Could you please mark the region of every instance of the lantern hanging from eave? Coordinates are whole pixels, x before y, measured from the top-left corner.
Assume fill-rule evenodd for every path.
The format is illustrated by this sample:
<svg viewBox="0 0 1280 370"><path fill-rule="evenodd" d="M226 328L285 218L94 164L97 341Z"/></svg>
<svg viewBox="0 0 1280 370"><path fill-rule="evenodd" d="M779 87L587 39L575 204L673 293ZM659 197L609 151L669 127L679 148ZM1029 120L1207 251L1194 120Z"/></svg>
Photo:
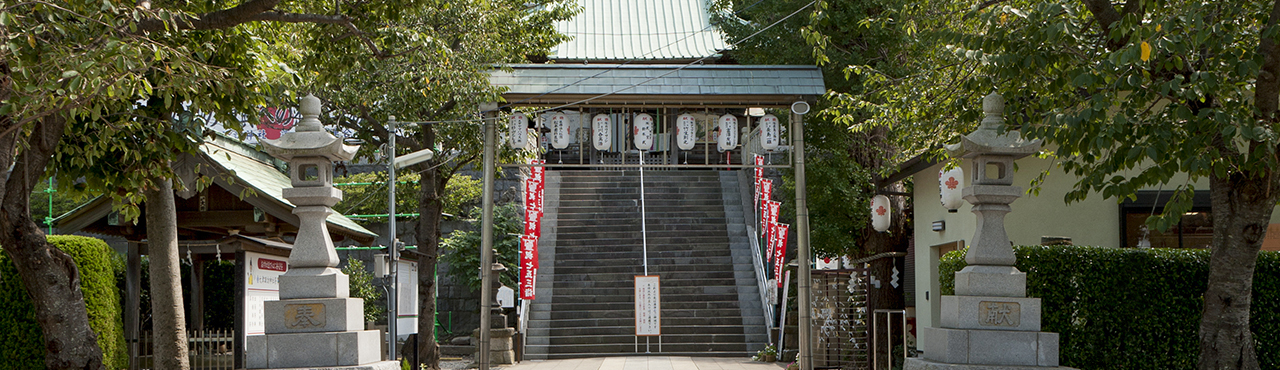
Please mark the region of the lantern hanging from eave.
<svg viewBox="0 0 1280 370"><path fill-rule="evenodd" d="M694 148L696 141L696 119L690 114L681 114L677 119L676 132L678 147L682 150L690 150Z"/></svg>
<svg viewBox="0 0 1280 370"><path fill-rule="evenodd" d="M569 120L567 115L561 112L558 112L551 115L549 122L551 129L551 144L556 149L565 149L568 147L570 140L570 133Z"/></svg>
<svg viewBox="0 0 1280 370"><path fill-rule="evenodd" d="M610 116L607 114L596 114L593 119L593 147L597 150L609 150L611 147L611 132L612 124Z"/></svg>
<svg viewBox="0 0 1280 370"><path fill-rule="evenodd" d="M718 119L720 132L718 139L718 149L722 152L733 150L737 145L737 125L738 121L736 117L730 114L725 114Z"/></svg>
<svg viewBox="0 0 1280 370"><path fill-rule="evenodd" d="M964 173L961 167L957 166L949 170L941 169L939 173L940 196L943 207L953 213L957 211L963 203L962 192L964 185Z"/></svg>
<svg viewBox="0 0 1280 370"><path fill-rule="evenodd" d="M873 229L879 232L887 231L890 225L891 209L888 197L882 195L878 195L872 198L870 210Z"/></svg>
<svg viewBox="0 0 1280 370"><path fill-rule="evenodd" d="M779 142L779 120L775 115L767 114L759 119L760 135L760 143L762 148L768 151L772 151L778 148Z"/></svg>
<svg viewBox="0 0 1280 370"><path fill-rule="evenodd" d="M638 150L647 151L652 149L654 140L654 121L653 117L645 113L640 113L635 116L633 127L634 144Z"/></svg>
<svg viewBox="0 0 1280 370"><path fill-rule="evenodd" d="M528 133L527 129L528 123L528 117L523 113L515 113L509 117L508 124L510 144L513 149L523 149L527 146Z"/></svg>

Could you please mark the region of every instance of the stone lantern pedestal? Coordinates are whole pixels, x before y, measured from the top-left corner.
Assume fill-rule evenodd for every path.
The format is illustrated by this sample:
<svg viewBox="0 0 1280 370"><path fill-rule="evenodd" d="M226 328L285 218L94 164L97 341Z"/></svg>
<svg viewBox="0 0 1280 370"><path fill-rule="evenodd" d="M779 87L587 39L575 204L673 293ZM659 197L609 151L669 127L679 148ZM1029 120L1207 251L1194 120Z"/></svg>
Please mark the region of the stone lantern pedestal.
<svg viewBox="0 0 1280 370"><path fill-rule="evenodd" d="M1041 299L1026 297L1026 274L1015 267L1016 258L1004 227L1004 216L1011 211L1010 204L1022 195L1024 189L1013 186L1013 162L1017 159L1039 152L1041 142L1024 140L1018 131L1004 131L1003 115L1004 101L1000 95L994 93L984 98L983 107L986 116L978 130L962 137L961 143L947 147L953 157L969 158L973 165L971 185L962 190L963 198L973 205L972 210L977 216L976 231L966 257L968 266L955 274L955 295L941 296L940 328L927 327L919 328L926 349L923 358L908 358L905 368L911 370L976 369L998 370L1059 368L1059 338L1057 333L1041 332Z"/></svg>
<svg viewBox="0 0 1280 370"><path fill-rule="evenodd" d="M318 369L328 368L381 370L399 369L398 361L381 361L380 344L382 339L377 330L363 330L363 299L350 297L348 276L337 269L338 257L324 220L332 213L331 207L342 198L342 191L333 187L332 166L333 161L350 160L358 147L348 145L322 129L319 119L320 100L310 95L302 99L300 111L303 117L293 132L283 134L279 140L266 140L264 145L268 153L289 163L292 188L283 189L283 196L295 205L293 213L299 216L299 229L289 261L288 271L279 277L279 300L265 302L265 335L246 336L246 366L251 369L307 368Z"/></svg>

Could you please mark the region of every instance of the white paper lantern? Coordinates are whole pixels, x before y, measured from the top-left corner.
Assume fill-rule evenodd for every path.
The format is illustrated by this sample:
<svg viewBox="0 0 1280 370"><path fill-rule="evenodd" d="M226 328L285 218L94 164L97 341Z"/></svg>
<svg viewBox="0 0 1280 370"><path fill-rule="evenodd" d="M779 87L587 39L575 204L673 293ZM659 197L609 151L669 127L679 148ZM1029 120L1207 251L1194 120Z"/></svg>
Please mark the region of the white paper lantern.
<svg viewBox="0 0 1280 370"><path fill-rule="evenodd" d="M682 150L690 150L694 148L696 141L697 130L696 127L696 119L690 114L682 114L677 118L676 133L678 147Z"/></svg>
<svg viewBox="0 0 1280 370"><path fill-rule="evenodd" d="M525 148L527 144L528 134L527 128L528 124L528 117L523 113L515 113L509 117L508 127L509 131L510 144L513 149L521 149Z"/></svg>
<svg viewBox="0 0 1280 370"><path fill-rule="evenodd" d="M872 200L870 209L871 213L871 219L874 230L881 232L887 231L890 225L891 210L891 206L887 197L883 195L876 195Z"/></svg>
<svg viewBox="0 0 1280 370"><path fill-rule="evenodd" d="M654 121L653 117L644 113L635 115L633 127L634 142L637 149L647 151L652 149L654 140Z"/></svg>
<svg viewBox="0 0 1280 370"><path fill-rule="evenodd" d="M760 143L762 148L769 151L773 151L778 147L780 139L779 126L779 120L775 115L767 114L759 119L760 135Z"/></svg>
<svg viewBox="0 0 1280 370"><path fill-rule="evenodd" d="M568 147L570 140L570 128L568 116L566 114L557 112L550 117L551 134L551 145L556 149L564 149Z"/></svg>
<svg viewBox="0 0 1280 370"><path fill-rule="evenodd" d="M955 212L963 205L962 190L964 186L964 173L961 167L958 166L950 170L940 170L939 175L939 180L941 200L942 205L950 212Z"/></svg>
<svg viewBox="0 0 1280 370"><path fill-rule="evenodd" d="M725 114L719 118L718 124L719 122L720 133L718 139L718 148L721 152L733 150L737 146L738 134L737 123L737 118L730 114Z"/></svg>
<svg viewBox="0 0 1280 370"><path fill-rule="evenodd" d="M840 262L839 258L825 257L827 258L815 258L815 269L820 270L835 270L840 268Z"/></svg>
<svg viewBox="0 0 1280 370"><path fill-rule="evenodd" d="M611 147L611 132L612 124L610 116L607 114L596 114L593 119L593 147L597 150L609 150Z"/></svg>

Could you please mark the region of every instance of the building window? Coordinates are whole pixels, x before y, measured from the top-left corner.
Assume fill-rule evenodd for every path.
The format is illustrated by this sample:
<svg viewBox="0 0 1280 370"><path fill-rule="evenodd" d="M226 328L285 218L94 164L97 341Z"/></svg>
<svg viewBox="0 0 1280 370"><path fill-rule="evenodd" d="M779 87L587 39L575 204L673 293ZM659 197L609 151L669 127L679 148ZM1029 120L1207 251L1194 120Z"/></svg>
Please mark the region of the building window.
<svg viewBox="0 0 1280 370"><path fill-rule="evenodd" d="M1148 216L1161 214L1164 210L1164 205L1171 196L1172 191L1139 191L1135 200L1125 200L1121 205L1121 234L1122 247L1131 248L1140 247L1167 248L1209 248L1212 242L1213 230L1212 215L1208 191L1196 191L1193 198L1193 208L1182 216L1180 222L1163 232L1145 227Z"/></svg>

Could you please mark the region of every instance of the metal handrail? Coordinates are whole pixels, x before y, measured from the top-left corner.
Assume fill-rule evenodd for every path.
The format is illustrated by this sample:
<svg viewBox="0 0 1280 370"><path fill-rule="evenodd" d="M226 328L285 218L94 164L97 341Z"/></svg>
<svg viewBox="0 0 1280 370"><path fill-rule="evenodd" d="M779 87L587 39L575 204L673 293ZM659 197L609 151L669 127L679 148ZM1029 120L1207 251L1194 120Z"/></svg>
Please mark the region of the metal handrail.
<svg viewBox="0 0 1280 370"><path fill-rule="evenodd" d="M757 239L755 228L749 225L746 227L749 235L748 239L752 250L753 264L760 296L762 301L762 308L766 333L770 333L771 325L774 318L774 307L769 301L769 291L770 287L766 278L762 256L761 248ZM766 334L770 341L772 344L772 335Z"/></svg>

